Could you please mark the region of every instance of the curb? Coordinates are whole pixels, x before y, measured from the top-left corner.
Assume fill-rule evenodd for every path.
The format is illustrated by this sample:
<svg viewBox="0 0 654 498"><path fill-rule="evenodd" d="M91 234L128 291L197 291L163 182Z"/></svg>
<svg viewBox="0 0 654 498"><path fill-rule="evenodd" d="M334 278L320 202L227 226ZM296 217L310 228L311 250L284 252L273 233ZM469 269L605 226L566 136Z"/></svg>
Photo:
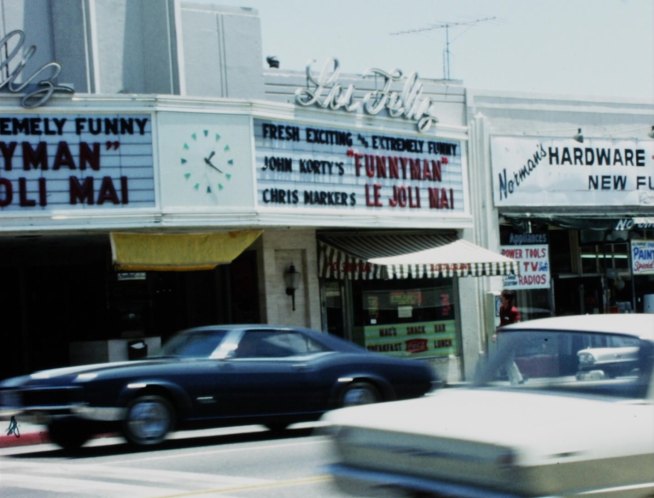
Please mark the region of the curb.
<svg viewBox="0 0 654 498"><path fill-rule="evenodd" d="M38 432L31 432L17 436L15 435L0 435L0 448L4 448L40 444L50 442L46 431L42 431Z"/></svg>

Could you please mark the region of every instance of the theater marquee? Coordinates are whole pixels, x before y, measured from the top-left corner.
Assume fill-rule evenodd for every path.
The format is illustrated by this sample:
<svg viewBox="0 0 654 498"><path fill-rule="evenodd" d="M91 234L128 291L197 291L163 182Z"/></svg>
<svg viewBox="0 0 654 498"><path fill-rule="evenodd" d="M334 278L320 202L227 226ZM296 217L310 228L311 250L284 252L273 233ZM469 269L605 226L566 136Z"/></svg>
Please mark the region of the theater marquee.
<svg viewBox="0 0 654 498"><path fill-rule="evenodd" d="M255 120L256 173L257 181L258 208L322 213L328 210L351 214L418 215L436 215L440 217L465 214L469 212L465 192L461 141L432 138L416 135L403 136L380 132L358 131L277 121Z"/></svg>
<svg viewBox="0 0 654 498"><path fill-rule="evenodd" d="M152 125L150 115L118 114L16 114L0 116L0 212L17 212L30 213L61 209L118 209L155 206L152 146Z"/></svg>

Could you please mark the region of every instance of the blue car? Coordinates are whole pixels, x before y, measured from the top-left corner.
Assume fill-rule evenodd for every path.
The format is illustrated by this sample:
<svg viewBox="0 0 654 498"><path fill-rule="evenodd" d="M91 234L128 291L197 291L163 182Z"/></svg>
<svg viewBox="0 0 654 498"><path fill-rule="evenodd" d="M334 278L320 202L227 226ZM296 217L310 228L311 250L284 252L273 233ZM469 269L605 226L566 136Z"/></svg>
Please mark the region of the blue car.
<svg viewBox="0 0 654 498"><path fill-rule="evenodd" d="M339 407L419 397L430 391L436 382L432 367L422 361L393 358L370 352L356 345L333 336L308 329L266 325L214 325L184 330L170 339L159 352L140 360L76 366L41 371L25 376L7 379L0 383L0 417L5 420L17 415L21 421L45 424L51 441L68 450L79 448L96 433L118 429L129 443L142 447L160 444L171 431L234 425L262 424L273 430L282 430L292 423L316 420L326 411Z"/></svg>

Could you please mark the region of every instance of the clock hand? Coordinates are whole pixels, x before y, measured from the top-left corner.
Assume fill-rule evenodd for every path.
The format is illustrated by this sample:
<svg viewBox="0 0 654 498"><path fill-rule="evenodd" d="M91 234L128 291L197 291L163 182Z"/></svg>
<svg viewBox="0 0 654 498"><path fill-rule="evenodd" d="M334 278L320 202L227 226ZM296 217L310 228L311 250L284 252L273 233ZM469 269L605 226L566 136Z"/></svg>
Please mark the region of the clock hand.
<svg viewBox="0 0 654 498"><path fill-rule="evenodd" d="M213 154L213 152L208 158L204 158L204 160L205 164L216 170L221 173L224 173L219 168L212 163L210 159Z"/></svg>

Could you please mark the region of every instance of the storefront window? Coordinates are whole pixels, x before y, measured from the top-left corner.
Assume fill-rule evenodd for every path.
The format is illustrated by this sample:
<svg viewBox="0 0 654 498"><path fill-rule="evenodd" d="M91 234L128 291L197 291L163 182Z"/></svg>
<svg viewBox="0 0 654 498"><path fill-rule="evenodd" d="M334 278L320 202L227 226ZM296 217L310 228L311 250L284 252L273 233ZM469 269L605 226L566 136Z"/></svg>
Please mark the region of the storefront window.
<svg viewBox="0 0 654 498"><path fill-rule="evenodd" d="M432 280L386 281L365 282L361 281L353 283L354 310L354 339L369 350L402 357L438 357L458 353L459 344L455 321L454 293L451 279Z"/></svg>

